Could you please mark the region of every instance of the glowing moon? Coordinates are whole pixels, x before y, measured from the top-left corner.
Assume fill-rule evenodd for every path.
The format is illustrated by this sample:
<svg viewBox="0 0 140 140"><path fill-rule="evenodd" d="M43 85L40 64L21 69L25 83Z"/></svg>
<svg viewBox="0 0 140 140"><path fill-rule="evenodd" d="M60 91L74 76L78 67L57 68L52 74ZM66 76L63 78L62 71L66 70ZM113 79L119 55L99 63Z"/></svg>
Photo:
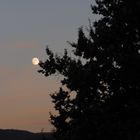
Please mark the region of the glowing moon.
<svg viewBox="0 0 140 140"><path fill-rule="evenodd" d="M39 59L35 57L32 59L32 64L34 65L38 65L39 63Z"/></svg>

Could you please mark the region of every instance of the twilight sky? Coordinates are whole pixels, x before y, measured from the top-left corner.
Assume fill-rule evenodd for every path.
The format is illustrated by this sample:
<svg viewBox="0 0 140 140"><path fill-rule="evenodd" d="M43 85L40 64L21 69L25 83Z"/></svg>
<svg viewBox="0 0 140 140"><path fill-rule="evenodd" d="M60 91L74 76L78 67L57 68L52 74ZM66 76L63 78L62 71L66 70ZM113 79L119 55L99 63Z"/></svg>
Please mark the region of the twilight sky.
<svg viewBox="0 0 140 140"><path fill-rule="evenodd" d="M61 53L62 49L68 46L66 41L72 41L76 40L77 36L77 31L79 27L83 25L88 27L88 18L92 18L92 13L90 9L90 5L95 0L0 0L0 128L8 129L6 128L21 129L28 130L34 132L39 132L43 127L45 131L51 131L52 127L48 121L49 117L49 111L51 111L53 107L49 94L57 90L59 85L57 79L50 77L45 77L37 72L40 68L37 66L32 66L31 61L32 57L36 56L40 58L41 60L45 60L45 49L46 45L49 45L51 49L60 53Z"/></svg>

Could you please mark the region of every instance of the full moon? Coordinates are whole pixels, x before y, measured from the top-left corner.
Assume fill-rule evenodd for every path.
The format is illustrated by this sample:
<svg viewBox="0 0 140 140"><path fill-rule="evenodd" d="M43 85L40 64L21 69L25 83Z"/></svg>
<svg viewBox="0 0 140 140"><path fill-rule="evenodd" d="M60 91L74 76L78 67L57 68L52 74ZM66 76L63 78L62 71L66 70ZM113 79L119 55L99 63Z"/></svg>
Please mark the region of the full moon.
<svg viewBox="0 0 140 140"><path fill-rule="evenodd" d="M39 59L35 57L32 59L32 64L34 65L38 65L39 63Z"/></svg>

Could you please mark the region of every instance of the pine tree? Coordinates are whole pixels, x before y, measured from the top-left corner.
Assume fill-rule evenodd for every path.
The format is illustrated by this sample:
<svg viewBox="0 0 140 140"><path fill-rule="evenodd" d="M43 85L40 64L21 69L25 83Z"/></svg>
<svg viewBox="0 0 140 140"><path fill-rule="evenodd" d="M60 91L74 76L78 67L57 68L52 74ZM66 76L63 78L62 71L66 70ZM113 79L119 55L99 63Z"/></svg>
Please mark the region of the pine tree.
<svg viewBox="0 0 140 140"><path fill-rule="evenodd" d="M55 116L51 114L51 122L56 128L56 135L57 139L66 140L85 139L90 140L94 139L96 140L103 139L116 140L120 138L134 140L139 139L140 135L140 58L140 19L139 21L140 13L140 4L139 0L132 1L118 0L96 0L96 5L91 6L93 13L102 16L98 21L93 22L93 25L90 25L86 34L81 27L78 33L78 39L76 43L69 43L73 48L73 53L76 58L69 57L67 50L66 49L63 56L56 55L47 47L46 52L49 57L46 61L40 63L41 70L38 72L42 72L46 76L48 76L57 73L64 76L64 79L61 81L62 85L59 92L52 95L51 96L55 105L55 109L58 111L58 115ZM75 92L76 98L71 98Z"/></svg>

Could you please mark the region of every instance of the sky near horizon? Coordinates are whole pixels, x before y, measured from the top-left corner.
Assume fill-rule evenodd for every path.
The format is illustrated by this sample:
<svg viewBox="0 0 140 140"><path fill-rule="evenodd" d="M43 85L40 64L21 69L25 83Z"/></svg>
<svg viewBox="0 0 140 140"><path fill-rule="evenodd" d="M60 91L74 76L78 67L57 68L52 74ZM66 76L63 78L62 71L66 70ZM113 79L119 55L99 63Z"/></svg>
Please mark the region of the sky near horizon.
<svg viewBox="0 0 140 140"><path fill-rule="evenodd" d="M36 56L42 60L46 60L45 49L46 45L49 45L50 49L60 53L64 48L68 46L66 42L69 41L75 41L77 37L77 32L79 27L83 26L88 26L88 19L93 17L90 7L90 4L94 4L94 0L0 0L0 129L22 129L34 132L39 132L44 127L44 131L51 131L53 127L50 124L48 120L49 118L49 113L53 108L49 94L53 92L59 88L59 84L56 78L50 77L45 77L36 71L39 70L39 66L33 66L31 62L32 58Z"/></svg>

